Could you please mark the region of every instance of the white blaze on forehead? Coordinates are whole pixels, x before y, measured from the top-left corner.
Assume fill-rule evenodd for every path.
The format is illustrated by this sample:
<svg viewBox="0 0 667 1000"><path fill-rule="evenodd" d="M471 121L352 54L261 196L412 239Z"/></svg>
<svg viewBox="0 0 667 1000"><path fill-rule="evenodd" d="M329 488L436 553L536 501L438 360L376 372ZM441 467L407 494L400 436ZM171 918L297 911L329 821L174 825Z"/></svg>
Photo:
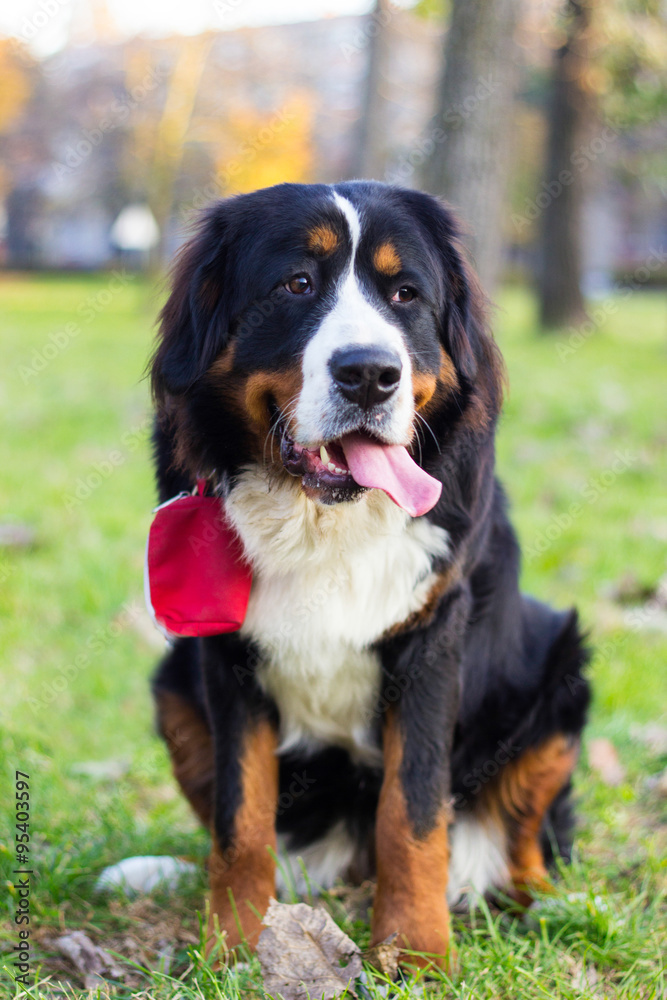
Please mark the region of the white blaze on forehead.
<svg viewBox="0 0 667 1000"><path fill-rule="evenodd" d="M333 198L345 217L349 227L352 243L351 266L353 267L355 257L361 234L361 221L357 211L350 201L342 196L337 192L333 192Z"/></svg>
<svg viewBox="0 0 667 1000"><path fill-rule="evenodd" d="M389 443L404 444L408 441L413 415L411 363L402 334L398 326L389 322L365 296L355 274L355 260L362 232L362 220L355 206L337 192L333 192L333 199L347 221L352 246L348 265L340 280L334 305L321 322L320 327L308 343L303 359L303 385L296 411L297 425L296 434L300 443L312 445L327 439L326 428L335 415L336 409L342 402L331 377L329 363L333 354L341 348L366 345L381 347L395 352L402 362L402 373L398 388L390 399L391 418L382 428Z"/></svg>

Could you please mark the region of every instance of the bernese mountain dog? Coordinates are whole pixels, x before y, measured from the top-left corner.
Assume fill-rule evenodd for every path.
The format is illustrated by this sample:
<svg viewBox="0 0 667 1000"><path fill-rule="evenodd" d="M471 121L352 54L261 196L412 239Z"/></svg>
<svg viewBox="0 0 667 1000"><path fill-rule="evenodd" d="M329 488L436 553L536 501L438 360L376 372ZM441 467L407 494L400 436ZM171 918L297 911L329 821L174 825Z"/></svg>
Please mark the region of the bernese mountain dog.
<svg viewBox="0 0 667 1000"><path fill-rule="evenodd" d="M572 823L570 786L589 700L585 648L574 611L558 612L518 591L519 549L494 467L494 437L503 387L502 360L487 327L484 299L462 252L457 224L449 208L425 193L360 180L328 186L284 184L214 203L178 257L150 369L157 411L155 446L160 502L205 480L240 541L254 576L246 617L236 633L176 640L153 679L159 729L169 747L176 779L213 839L209 865L211 925L226 931L228 947L256 943L269 900L286 879L303 888L303 866L313 886L329 887L337 880L377 879L371 923L374 943L397 933L401 947L448 960L449 908L485 895L526 905L547 883L555 856L568 857Z"/></svg>

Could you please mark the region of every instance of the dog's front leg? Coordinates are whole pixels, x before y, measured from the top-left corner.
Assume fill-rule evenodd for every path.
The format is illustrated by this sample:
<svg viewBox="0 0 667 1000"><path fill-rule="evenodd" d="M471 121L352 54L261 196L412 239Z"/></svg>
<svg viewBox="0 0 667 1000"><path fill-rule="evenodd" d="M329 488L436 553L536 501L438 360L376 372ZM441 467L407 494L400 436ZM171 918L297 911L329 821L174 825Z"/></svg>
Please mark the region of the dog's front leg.
<svg viewBox="0 0 667 1000"><path fill-rule="evenodd" d="M275 821L278 791L277 730L271 712L249 671L240 668L248 654L244 644L221 637L206 640L205 667L207 698L215 745L215 795L211 853L209 861L210 900L209 948L215 944L215 926L226 932L225 946L232 949L242 942L255 948L270 897L275 894L275 860L276 842ZM237 670L229 658L230 648L234 650Z"/></svg>
<svg viewBox="0 0 667 1000"><path fill-rule="evenodd" d="M448 825L450 818L450 754L458 708L460 640L468 602L455 598L448 601L448 610L441 609L437 625L410 637L394 640L383 653L386 689L402 692L383 716L383 742L384 774L376 820L377 885L372 930L373 942L378 943L397 931L402 948L434 955L438 964L445 964L449 953L449 915L446 899L449 860ZM405 958L408 963L425 964L412 956Z"/></svg>

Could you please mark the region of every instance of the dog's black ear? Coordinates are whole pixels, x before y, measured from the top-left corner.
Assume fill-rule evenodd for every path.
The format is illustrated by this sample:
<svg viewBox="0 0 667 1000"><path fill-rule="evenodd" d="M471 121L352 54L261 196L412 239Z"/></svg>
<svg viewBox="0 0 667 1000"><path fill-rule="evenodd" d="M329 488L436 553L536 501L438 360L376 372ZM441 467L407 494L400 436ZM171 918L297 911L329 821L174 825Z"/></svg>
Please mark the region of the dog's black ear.
<svg viewBox="0 0 667 1000"><path fill-rule="evenodd" d="M461 228L453 212L445 205L433 196L418 191L401 191L402 195L428 235L441 278L439 323L442 342L459 372L472 384L477 375L480 353L484 353L481 341L485 336L485 300L476 277L467 261L461 239Z"/></svg>
<svg viewBox="0 0 667 1000"><path fill-rule="evenodd" d="M476 280L463 255L461 246L457 237L452 234L448 241L440 247L440 251L444 261L446 285L442 318L442 335L445 347L452 358L457 369L472 383L477 373L476 342L480 334L479 314L482 308L482 296Z"/></svg>
<svg viewBox="0 0 667 1000"><path fill-rule="evenodd" d="M203 216L195 234L179 252L172 271L170 295L160 314L158 344L152 359L150 371L153 391L159 401L167 394L182 395L204 374L218 353L223 349L229 338L229 330L237 304L235 300L234 259L231 249L229 202L219 202Z"/></svg>

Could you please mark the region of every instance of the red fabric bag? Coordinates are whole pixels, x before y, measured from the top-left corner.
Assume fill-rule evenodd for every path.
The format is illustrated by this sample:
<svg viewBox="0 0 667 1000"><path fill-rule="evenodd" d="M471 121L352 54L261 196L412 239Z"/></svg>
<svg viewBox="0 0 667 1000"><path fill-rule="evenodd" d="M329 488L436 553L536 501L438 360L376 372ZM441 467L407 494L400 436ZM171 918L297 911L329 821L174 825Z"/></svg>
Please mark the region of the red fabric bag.
<svg viewBox="0 0 667 1000"><path fill-rule="evenodd" d="M240 538L225 520L223 503L217 496L205 496L205 481L198 481L198 494L180 494L155 509L155 516L148 535L145 571L145 596L148 609L156 625L167 638L178 636L208 636L238 630L243 623L247 610L252 580L251 568L244 559Z"/></svg>

